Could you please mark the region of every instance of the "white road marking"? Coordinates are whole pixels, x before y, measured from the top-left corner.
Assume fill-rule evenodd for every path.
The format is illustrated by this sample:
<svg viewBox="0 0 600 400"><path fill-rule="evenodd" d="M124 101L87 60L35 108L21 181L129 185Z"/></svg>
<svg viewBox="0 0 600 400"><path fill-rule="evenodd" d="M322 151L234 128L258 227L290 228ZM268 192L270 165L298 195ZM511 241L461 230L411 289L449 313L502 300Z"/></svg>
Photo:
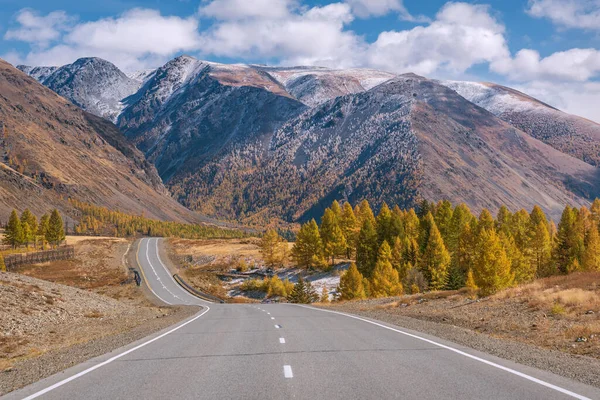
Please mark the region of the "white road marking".
<svg viewBox="0 0 600 400"><path fill-rule="evenodd" d="M279 338L280 345L281 344L285 344L286 342L285 343L285 338Z"/></svg>
<svg viewBox="0 0 600 400"><path fill-rule="evenodd" d="M461 355L507 372L554 390L580 400L592 400L589 398L578 394L563 388L544 381L526 374L487 360L443 344L397 329L353 315L335 311L322 309L301 305L295 305L297 306L313 310L337 314L362 321L374 325L420 340Z"/></svg>
<svg viewBox="0 0 600 400"><path fill-rule="evenodd" d="M76 379L112 362L139 349L160 339L176 331L200 318L211 309L206 305L206 310L192 319L162 334L135 347L117 355L109 359L61 381L42 390L27 397L22 400L30 400L36 398L45 394Z"/></svg>
<svg viewBox="0 0 600 400"><path fill-rule="evenodd" d="M267 312L268 315L270 315L270 312Z"/></svg>
<svg viewBox="0 0 600 400"><path fill-rule="evenodd" d="M274 320L276 318L272 317L271 316L271 320Z"/></svg>
<svg viewBox="0 0 600 400"><path fill-rule="evenodd" d="M293 374L292 369L290 365L284 365L283 370L284 368L284 374L285 378L293 378Z"/></svg>
<svg viewBox="0 0 600 400"><path fill-rule="evenodd" d="M276 330L277 329L280 329L282 327L279 325L275 325Z"/></svg>
<svg viewBox="0 0 600 400"><path fill-rule="evenodd" d="M173 304L165 300L161 297L152 289L151 285L147 284L149 285L147 285L151 292L159 299L165 303L169 305L171 305ZM146 240L146 256L151 267L155 275L158 277L158 276L155 271L150 262L148 252L149 244L149 240ZM142 268L141 265L138 267ZM142 239L142 243L143 241L145 239Z"/></svg>

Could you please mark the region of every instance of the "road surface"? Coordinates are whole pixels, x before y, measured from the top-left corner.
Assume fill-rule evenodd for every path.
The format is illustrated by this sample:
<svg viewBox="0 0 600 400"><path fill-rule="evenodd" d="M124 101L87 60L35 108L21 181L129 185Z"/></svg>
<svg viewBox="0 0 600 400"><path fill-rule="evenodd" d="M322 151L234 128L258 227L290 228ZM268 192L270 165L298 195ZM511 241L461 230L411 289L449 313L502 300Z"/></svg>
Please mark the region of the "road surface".
<svg viewBox="0 0 600 400"><path fill-rule="evenodd" d="M353 316L296 305L278 304L212 304L193 297L174 282L157 253L157 239L143 239L139 249L139 260L152 291L164 302L174 304L197 304L203 306L197 315L167 330L100 357L94 359L6 396L6 398L85 399L312 399L573 399L600 399L600 390L545 372L506 361L423 334Z"/></svg>

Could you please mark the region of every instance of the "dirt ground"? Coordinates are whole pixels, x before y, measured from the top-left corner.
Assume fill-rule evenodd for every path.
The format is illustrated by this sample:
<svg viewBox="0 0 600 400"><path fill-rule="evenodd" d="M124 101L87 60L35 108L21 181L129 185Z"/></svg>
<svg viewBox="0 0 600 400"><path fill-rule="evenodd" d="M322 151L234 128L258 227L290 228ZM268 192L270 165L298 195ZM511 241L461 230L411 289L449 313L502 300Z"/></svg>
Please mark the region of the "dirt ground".
<svg viewBox="0 0 600 400"><path fill-rule="evenodd" d="M349 311L368 312L373 311L380 315L403 316L465 328L480 333L577 355L582 355L600 359L600 272L593 273L580 273L543 279L527 285L509 289L488 298L472 300L463 292L440 292L391 298L332 304L333 307L340 307Z"/></svg>
<svg viewBox="0 0 600 400"><path fill-rule="evenodd" d="M1 273L0 279L0 371L26 359L36 357L47 352L59 350L100 338L126 332L151 320L173 314L174 309L156 307L146 299L143 293L131 279L125 255L131 248L131 242L124 239L96 237L67 237L67 243L75 247L76 259L23 266L9 273Z"/></svg>

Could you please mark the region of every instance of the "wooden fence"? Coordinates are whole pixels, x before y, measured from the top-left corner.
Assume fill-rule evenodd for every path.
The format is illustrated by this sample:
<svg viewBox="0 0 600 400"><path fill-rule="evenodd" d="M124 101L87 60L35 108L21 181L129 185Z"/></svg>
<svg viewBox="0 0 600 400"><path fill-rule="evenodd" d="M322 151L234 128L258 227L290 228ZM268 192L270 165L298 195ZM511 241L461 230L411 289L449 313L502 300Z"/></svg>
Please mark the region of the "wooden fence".
<svg viewBox="0 0 600 400"><path fill-rule="evenodd" d="M4 260L7 270L22 265L26 265L47 262L51 261L73 259L75 256L75 251L73 246L65 246L50 250L18 254L13 254L4 256Z"/></svg>

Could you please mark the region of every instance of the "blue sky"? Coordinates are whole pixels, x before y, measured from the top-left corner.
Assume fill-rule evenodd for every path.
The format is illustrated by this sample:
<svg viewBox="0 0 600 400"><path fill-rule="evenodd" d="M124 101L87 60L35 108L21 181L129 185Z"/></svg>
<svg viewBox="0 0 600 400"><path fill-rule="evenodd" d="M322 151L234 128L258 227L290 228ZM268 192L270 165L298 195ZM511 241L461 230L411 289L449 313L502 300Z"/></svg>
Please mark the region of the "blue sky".
<svg viewBox="0 0 600 400"><path fill-rule="evenodd" d="M106 0L99 2L64 0L0 0L0 56L10 62L37 65L62 65L84 56L98 56L113 62L124 70L154 68L182 53L213 61L274 64L308 64L335 67L366 67L398 72L413 72L433 78L493 81L515 87L567 111L599 121L600 85L600 0L503 0L451 2L440 0L340 0L336 1L298 0Z"/></svg>

